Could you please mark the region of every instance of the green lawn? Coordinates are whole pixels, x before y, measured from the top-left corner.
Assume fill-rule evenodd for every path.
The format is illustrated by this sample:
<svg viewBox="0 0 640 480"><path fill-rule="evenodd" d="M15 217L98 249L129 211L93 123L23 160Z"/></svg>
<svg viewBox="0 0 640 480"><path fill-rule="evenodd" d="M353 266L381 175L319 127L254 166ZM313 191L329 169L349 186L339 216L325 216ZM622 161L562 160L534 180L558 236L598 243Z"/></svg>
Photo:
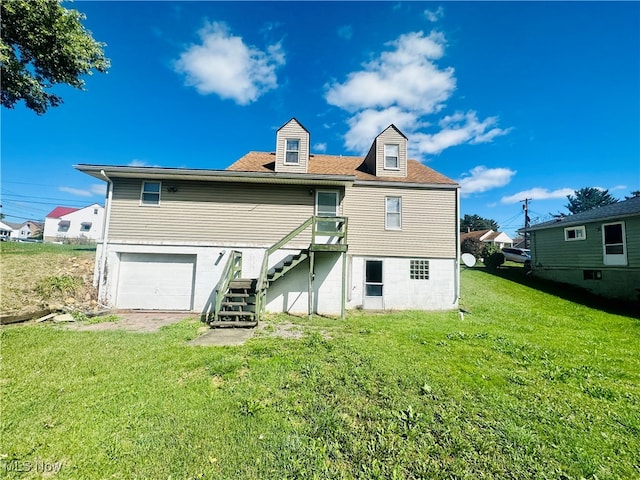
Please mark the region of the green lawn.
<svg viewBox="0 0 640 480"><path fill-rule="evenodd" d="M372 315L354 311L345 321L274 316L269 322L293 322L306 332L302 339L282 339L263 334L241 347L187 347L184 341L195 337L199 322L185 321L154 334L127 333L122 331L74 332L49 324L2 328L2 394L0 467L7 478L39 478L44 470L60 469L55 478L185 479L189 478L260 479L360 478L365 479L640 479L640 320L587 307L488 273L480 267L462 272L464 320L456 312L436 313L412 312Z"/></svg>

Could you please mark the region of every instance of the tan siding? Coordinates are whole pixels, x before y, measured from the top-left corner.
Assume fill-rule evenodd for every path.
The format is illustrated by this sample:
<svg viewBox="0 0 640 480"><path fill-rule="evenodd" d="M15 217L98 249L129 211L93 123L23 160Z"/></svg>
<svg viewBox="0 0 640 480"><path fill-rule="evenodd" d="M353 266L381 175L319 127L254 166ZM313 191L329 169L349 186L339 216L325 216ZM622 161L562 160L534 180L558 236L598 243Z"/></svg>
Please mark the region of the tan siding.
<svg viewBox="0 0 640 480"><path fill-rule="evenodd" d="M275 186L187 181L163 181L160 206L140 206L141 179L116 179L114 181L114 193L109 234L109 240L160 241L183 241L206 242L223 245L229 242L252 245L271 245L309 218L314 212L315 197L310 192L309 187L279 185ZM301 243L309 243L309 234L299 238ZM177 193L168 192L168 187L176 187Z"/></svg>
<svg viewBox="0 0 640 480"><path fill-rule="evenodd" d="M275 172L307 173L308 169L309 155L309 134L296 121L291 121L280 129L277 134L276 159ZM284 164L286 139L300 139L299 165Z"/></svg>
<svg viewBox="0 0 640 480"><path fill-rule="evenodd" d="M398 177L407 177L407 143L405 138L392 128L388 128L386 131L379 135L376 146L377 158L376 164L377 176ZM384 144L399 144L399 157L398 162L400 169L398 170L388 170L384 169Z"/></svg>
<svg viewBox="0 0 640 480"><path fill-rule="evenodd" d="M434 190L385 187L357 186L348 189L343 204L344 214L349 217L349 226L348 241L350 254L366 255L413 256L436 258L455 258L457 254L456 235L456 190ZM385 230L385 196L402 196L402 231Z"/></svg>

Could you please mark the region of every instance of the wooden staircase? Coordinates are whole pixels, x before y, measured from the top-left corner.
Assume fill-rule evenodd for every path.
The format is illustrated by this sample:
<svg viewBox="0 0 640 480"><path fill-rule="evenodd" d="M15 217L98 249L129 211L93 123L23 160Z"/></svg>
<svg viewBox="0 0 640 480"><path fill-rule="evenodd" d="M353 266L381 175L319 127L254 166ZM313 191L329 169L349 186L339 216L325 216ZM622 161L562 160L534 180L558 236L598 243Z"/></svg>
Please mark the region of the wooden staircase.
<svg viewBox="0 0 640 480"><path fill-rule="evenodd" d="M257 279L244 279L240 278L230 281L226 291L223 296L220 306L220 310L217 312L216 317L209 322L212 327L244 327L249 328L257 326L255 307L256 289Z"/></svg>
<svg viewBox="0 0 640 480"><path fill-rule="evenodd" d="M242 256L240 251L232 251L215 291L215 310L207 315L207 322L213 327L243 327L250 328L256 326L266 306L266 293L269 286L309 258L309 292L311 292L313 265L315 252L340 252L344 254L347 250L347 217L323 217L313 216L266 250L259 278L240 278L242 267ZM282 248L291 240L311 226L311 243L308 249L303 249L294 254L288 255L272 267L268 268L269 259L271 255ZM335 243L324 243L318 238L327 236L335 238ZM311 302L309 308L311 312Z"/></svg>

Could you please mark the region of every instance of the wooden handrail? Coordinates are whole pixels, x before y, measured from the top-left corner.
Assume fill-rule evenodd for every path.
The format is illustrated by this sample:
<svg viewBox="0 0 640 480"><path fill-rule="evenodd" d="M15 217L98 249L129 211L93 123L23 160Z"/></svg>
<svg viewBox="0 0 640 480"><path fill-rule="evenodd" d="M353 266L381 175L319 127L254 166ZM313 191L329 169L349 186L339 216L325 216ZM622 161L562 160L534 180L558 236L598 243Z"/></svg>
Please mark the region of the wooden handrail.
<svg viewBox="0 0 640 480"><path fill-rule="evenodd" d="M216 319L219 312L220 313L222 301L230 283L234 279L240 276L242 268L242 254L240 251L232 250L230 254L219 281L215 289L215 294L214 319Z"/></svg>
<svg viewBox="0 0 640 480"><path fill-rule="evenodd" d="M312 238L311 243L314 244L316 235L336 237L340 239L340 243L346 243L347 237L347 227L348 221L347 217L331 216L312 216L286 235L281 239L266 250L257 282L256 291L256 320L258 320L265 307L267 274L270 255L284 246L312 225ZM338 223L336 231L318 231L318 224L325 223L334 223Z"/></svg>

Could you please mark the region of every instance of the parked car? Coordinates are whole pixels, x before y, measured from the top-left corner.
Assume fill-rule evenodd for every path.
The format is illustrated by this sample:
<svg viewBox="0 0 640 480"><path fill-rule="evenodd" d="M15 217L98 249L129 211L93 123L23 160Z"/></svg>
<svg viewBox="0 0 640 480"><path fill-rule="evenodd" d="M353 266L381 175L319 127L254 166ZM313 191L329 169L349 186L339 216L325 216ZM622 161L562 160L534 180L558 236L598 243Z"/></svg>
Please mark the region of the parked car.
<svg viewBox="0 0 640 480"><path fill-rule="evenodd" d="M505 256L505 259L511 261L519 263L524 263L527 261L531 262L531 257L530 250L521 248L510 247L506 247L501 249Z"/></svg>

